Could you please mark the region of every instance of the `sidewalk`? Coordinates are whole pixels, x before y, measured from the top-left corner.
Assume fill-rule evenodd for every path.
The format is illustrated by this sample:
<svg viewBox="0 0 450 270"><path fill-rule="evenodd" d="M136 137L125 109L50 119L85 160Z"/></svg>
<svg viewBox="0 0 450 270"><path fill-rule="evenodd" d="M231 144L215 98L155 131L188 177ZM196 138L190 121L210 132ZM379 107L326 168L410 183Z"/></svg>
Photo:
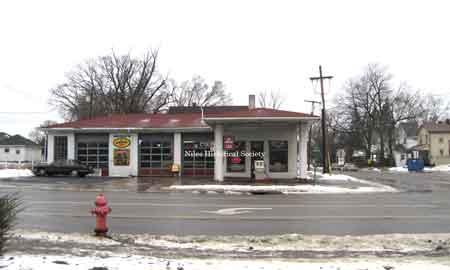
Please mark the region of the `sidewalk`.
<svg viewBox="0 0 450 270"><path fill-rule="evenodd" d="M73 177L58 177L12 176L8 178L0 179L0 188L51 190L78 191L81 192L89 191L96 192L121 192L125 191L142 193L151 192L183 192L206 193L220 193L236 195L257 194L302 194L309 193L313 194L320 193L362 193L385 192L396 192L397 190L388 186L340 174L324 175L317 173L315 181L313 178L313 173L309 172L310 180L284 179L271 179L260 182L256 182L246 178L241 178L235 179L229 178L222 182L215 181L211 178L203 177L131 177L125 178L103 177L87 177L83 178Z"/></svg>

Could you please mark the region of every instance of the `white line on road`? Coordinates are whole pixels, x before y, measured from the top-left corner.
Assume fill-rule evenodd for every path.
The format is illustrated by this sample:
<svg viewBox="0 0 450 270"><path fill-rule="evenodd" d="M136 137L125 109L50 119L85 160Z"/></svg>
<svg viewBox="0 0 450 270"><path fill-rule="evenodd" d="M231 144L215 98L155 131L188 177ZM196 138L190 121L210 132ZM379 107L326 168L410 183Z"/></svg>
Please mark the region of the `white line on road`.
<svg viewBox="0 0 450 270"><path fill-rule="evenodd" d="M223 215L235 215L248 213L252 213L252 211L257 210L272 210L272 208L228 208L224 209L220 209L216 211L201 211L201 212L214 214Z"/></svg>

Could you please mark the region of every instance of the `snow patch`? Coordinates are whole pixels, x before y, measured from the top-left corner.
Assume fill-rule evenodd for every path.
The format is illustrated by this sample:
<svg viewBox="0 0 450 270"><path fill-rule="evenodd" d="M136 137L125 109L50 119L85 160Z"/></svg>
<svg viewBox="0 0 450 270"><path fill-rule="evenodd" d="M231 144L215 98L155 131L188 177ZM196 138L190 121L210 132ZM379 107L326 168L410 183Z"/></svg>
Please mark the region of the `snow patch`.
<svg viewBox="0 0 450 270"><path fill-rule="evenodd" d="M10 178L25 177L29 177L34 175L31 170L27 169L0 169L0 179L3 178Z"/></svg>
<svg viewBox="0 0 450 270"><path fill-rule="evenodd" d="M395 172L408 172L408 171L407 167L392 167L388 169L390 170L388 171Z"/></svg>
<svg viewBox="0 0 450 270"><path fill-rule="evenodd" d="M105 267L109 270L128 269L141 270L164 269L173 270L177 269L196 270L212 269L219 270L237 269L258 270L264 269L266 270L279 269L296 270L300 269L319 270L335 270L339 269L354 270L366 269L369 270L382 270L386 269L405 270L421 270L425 269L436 270L450 270L450 265L435 258L413 259L391 259L369 258L347 259L309 260L257 259L247 259L243 260L233 259L224 259L220 258L216 259L170 259L122 254L106 257L51 256L31 255L17 255L7 254L8 259L4 258L0 264L11 270L21 270L25 269L34 270L42 269L55 270L63 269L67 270L90 269L96 267Z"/></svg>
<svg viewBox="0 0 450 270"><path fill-rule="evenodd" d="M285 194L321 193L361 193L384 192L396 192L397 190L391 187L379 184L371 183L372 187L359 187L351 188L332 186L312 185L308 184L300 185L173 185L169 187L165 187L166 190L189 191L205 192L209 194L237 192L246 193L263 193L265 192L270 193L277 192ZM357 180L361 182L365 180Z"/></svg>

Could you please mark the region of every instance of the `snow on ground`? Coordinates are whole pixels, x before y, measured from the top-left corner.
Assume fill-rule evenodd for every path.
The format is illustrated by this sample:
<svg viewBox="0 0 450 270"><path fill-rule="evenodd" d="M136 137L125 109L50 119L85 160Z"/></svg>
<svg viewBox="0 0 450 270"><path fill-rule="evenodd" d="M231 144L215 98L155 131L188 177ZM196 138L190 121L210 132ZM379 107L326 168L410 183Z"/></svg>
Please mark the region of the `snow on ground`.
<svg viewBox="0 0 450 270"><path fill-rule="evenodd" d="M433 171L446 172L450 172L450 164L446 164L444 165L440 165L433 167L426 167L425 170L428 171Z"/></svg>
<svg viewBox="0 0 450 270"><path fill-rule="evenodd" d="M3 178L11 178L22 177L26 177L33 176L33 173L28 169L0 169L0 179Z"/></svg>
<svg viewBox="0 0 450 270"><path fill-rule="evenodd" d="M253 193L260 192L279 192L285 194L319 193L361 193L384 192L396 192L397 190L392 187L369 181L355 178L351 176L340 174L323 174L316 171L315 180L319 183L311 184L289 185L206 185L173 185L165 189L171 190L190 191L197 193L200 192L209 192L231 194ZM338 186L344 182L351 182L363 184L369 186L362 186L348 187ZM311 180L314 176L314 173L309 170L308 175ZM326 181L328 185L320 185L320 181ZM336 186L329 185L330 182L336 182Z"/></svg>
<svg viewBox="0 0 450 270"><path fill-rule="evenodd" d="M392 167L388 169L390 170L388 171L395 172L408 172L408 171L407 167Z"/></svg>
<svg viewBox="0 0 450 270"><path fill-rule="evenodd" d="M421 270L425 269L436 270L450 270L450 264L444 260L434 258L402 259L388 259L370 258L348 259L304 260L262 259L196 259L192 258L180 259L168 259L152 257L121 254L110 257L92 257L56 256L24 255L9 255L0 260L0 266L7 267L8 270L38 270L42 269L51 270L67 270L92 269L105 267L109 270L127 269L140 270L164 269L171 270L227 270L231 269L262 270L282 269L293 270L303 269L314 270L337 270L341 269L352 270L359 270L363 269L372 270L383 270L387 269L404 270Z"/></svg>
<svg viewBox="0 0 450 270"><path fill-rule="evenodd" d="M51 232L46 232L31 230L15 230L13 233L15 237L22 238L30 240L40 240L50 242L74 242L78 244L82 244L101 245L103 246L108 245L116 245L118 242L111 240L107 238L103 238L95 237L89 234L73 233L68 234L66 233Z"/></svg>
<svg viewBox="0 0 450 270"><path fill-rule="evenodd" d="M190 236L135 234L112 234L111 239L95 237L89 234L45 232L30 230L14 230L14 237L23 240L38 240L51 243L59 242L70 243L74 245L88 244L95 246L108 246L121 245L123 242L166 249L186 249L224 251L249 251L250 245L253 251L351 251L355 252L374 251L396 251L407 252L435 250L438 245L444 248L450 248L450 234L395 234L352 236L314 235L293 234L258 236L208 236L202 235Z"/></svg>
<svg viewBox="0 0 450 270"><path fill-rule="evenodd" d="M350 188L334 186L327 186L317 185L304 184L300 185L174 185L162 189L183 191L202 192L213 192L230 194L230 192L250 193L277 192L285 194L300 194L309 193L313 194L324 193L340 194L359 193L388 192L396 192L397 190L391 187L385 186L381 187L360 187Z"/></svg>
<svg viewBox="0 0 450 270"><path fill-rule="evenodd" d="M112 239L102 239L86 234L73 233L69 234L21 230L14 230L14 237L20 236L18 243L28 244L27 239L31 239L36 247L29 247L35 252L29 252L27 248L20 251L11 251L0 258L0 268L15 270L65 269L69 270L82 269L88 270L97 267L105 267L109 270L126 269L140 270L161 269L175 270L232 269L282 269L335 270L342 269L351 270L420 269L450 270L450 258L446 255L437 256L421 255L426 253L411 253L416 255L381 257L370 255L377 251L385 252L432 251L437 249L446 250L450 244L450 234L402 234L355 236L307 235L292 234L284 235L250 236L171 236L113 234ZM279 254L279 250L290 250L303 252L326 251L340 254L344 251L371 251L366 255L342 257L292 257L291 259L273 256L267 257L252 257L252 254L259 254L264 250L272 254ZM52 247L55 241L67 243L67 250L61 255L52 255L44 247ZM231 253L205 253L206 250L230 251L234 254L245 249L249 256L237 258L219 255ZM151 248L142 253L136 253L131 249L125 249L126 246L142 248L144 246ZM159 248L173 250L165 255L157 255L153 252ZM181 249L193 249L195 255L182 255ZM218 254L197 259L196 254Z"/></svg>
<svg viewBox="0 0 450 270"><path fill-rule="evenodd" d="M424 170L426 172L450 172L450 164L443 164L445 165L440 165L432 167L425 167ZM407 167L392 167L388 169L390 170L388 171L395 172L408 172L408 171Z"/></svg>

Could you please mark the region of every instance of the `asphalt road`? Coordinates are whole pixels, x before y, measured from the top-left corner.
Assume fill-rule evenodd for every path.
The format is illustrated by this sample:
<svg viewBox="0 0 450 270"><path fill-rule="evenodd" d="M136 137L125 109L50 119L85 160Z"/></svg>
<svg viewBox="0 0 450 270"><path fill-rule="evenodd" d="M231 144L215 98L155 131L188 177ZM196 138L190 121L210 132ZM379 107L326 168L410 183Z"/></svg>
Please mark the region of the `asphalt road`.
<svg viewBox="0 0 450 270"><path fill-rule="evenodd" d="M450 173L421 174L365 172L352 173L357 177L391 185L404 191L399 193L353 194L344 194L260 195L238 195L155 192L137 192L140 188L121 189L131 185L120 180L92 180L91 184L85 184L86 180L70 179L56 180L54 185L46 178L33 183L29 180L23 181L1 181L0 193L20 189L26 209L20 216L19 228L64 232L92 232L96 219L89 214L98 191L88 191L90 186L93 190L104 181L109 181L109 186L117 186L118 190L105 192L113 211L108 219L110 231L120 233L136 233L190 235L258 235L294 233L310 234L353 235L399 233L450 233ZM83 191L70 191L70 186L76 186L83 182Z"/></svg>

